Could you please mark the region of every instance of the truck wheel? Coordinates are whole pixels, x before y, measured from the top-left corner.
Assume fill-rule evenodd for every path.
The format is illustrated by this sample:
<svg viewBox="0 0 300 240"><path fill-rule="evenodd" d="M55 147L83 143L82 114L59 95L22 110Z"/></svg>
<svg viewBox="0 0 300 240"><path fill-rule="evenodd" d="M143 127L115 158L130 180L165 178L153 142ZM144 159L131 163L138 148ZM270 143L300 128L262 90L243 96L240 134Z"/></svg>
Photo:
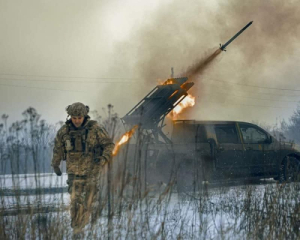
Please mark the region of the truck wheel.
<svg viewBox="0 0 300 240"><path fill-rule="evenodd" d="M290 182L300 181L300 162L297 158L293 157L286 157L283 162L281 168L280 178L279 178L281 181Z"/></svg>

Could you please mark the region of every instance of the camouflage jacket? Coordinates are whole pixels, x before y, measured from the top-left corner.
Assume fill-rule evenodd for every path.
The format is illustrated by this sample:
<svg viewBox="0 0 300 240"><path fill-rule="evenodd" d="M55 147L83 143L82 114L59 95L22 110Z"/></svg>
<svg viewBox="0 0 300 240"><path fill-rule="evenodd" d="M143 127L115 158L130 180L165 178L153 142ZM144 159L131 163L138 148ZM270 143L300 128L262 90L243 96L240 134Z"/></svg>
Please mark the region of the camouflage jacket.
<svg viewBox="0 0 300 240"><path fill-rule="evenodd" d="M70 120L65 123L58 131L54 143L52 166L55 167L59 167L61 160L66 160L67 170L67 174L86 175L94 175L100 172L102 166L98 163L94 162L94 158L104 157L108 162L112 157L112 152L115 146L102 125L101 127L98 123L87 118L82 127L78 128L74 127Z"/></svg>

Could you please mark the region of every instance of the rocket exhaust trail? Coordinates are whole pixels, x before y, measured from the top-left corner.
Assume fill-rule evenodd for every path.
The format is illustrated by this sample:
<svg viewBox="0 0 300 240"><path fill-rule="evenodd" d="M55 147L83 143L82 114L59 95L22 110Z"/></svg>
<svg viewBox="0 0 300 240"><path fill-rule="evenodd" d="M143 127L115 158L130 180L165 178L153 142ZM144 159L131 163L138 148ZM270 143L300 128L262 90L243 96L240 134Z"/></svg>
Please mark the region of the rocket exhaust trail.
<svg viewBox="0 0 300 240"><path fill-rule="evenodd" d="M184 74L184 76L186 76L191 79L201 74L211 65L213 61L222 51L226 51L226 47L233 41L243 32L254 22L252 21L251 21L243 28L237 33L229 40L223 45L220 44L220 48L210 55L189 68Z"/></svg>
<svg viewBox="0 0 300 240"><path fill-rule="evenodd" d="M183 75L188 77L189 79L193 79L204 72L212 63L216 58L222 51L221 49L217 49L216 51L207 57L203 59L202 59L198 62L189 68Z"/></svg>

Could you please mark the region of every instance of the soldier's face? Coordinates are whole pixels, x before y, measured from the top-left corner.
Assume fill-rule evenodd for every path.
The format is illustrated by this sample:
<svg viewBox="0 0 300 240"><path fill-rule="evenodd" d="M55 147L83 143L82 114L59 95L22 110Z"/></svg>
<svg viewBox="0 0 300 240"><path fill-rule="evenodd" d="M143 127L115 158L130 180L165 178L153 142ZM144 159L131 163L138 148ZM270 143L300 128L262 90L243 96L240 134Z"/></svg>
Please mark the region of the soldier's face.
<svg viewBox="0 0 300 240"><path fill-rule="evenodd" d="M77 127L77 128L81 126L84 120L84 117L80 116L71 116L71 120L75 127Z"/></svg>

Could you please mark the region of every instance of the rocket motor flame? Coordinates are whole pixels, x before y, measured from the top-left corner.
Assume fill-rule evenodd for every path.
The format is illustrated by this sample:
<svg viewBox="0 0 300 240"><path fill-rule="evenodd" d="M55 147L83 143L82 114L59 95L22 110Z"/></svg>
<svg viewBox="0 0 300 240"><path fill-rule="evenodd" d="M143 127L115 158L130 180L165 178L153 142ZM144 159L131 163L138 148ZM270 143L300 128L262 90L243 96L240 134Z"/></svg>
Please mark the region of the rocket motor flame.
<svg viewBox="0 0 300 240"><path fill-rule="evenodd" d="M190 94L188 94L172 111L172 112L167 116L175 120L178 116L185 108L189 107L193 107L195 104L195 97ZM163 82L160 82L160 85L166 85L173 84L177 84L176 80L174 79L169 79ZM173 97L178 91L177 89L169 98L169 99ZM188 83L183 83L180 87L183 89L185 89L185 84L187 84Z"/></svg>
<svg viewBox="0 0 300 240"><path fill-rule="evenodd" d="M184 109L188 107L191 107L195 105L195 97L191 96L193 95L188 94L173 110L172 113L172 117L173 119L177 117L183 110Z"/></svg>
<svg viewBox="0 0 300 240"><path fill-rule="evenodd" d="M122 145L129 141L129 140L132 136L138 127L138 125L135 125L131 130L122 135L122 136L119 141L115 144L115 147L113 151L113 156L116 156L119 151L119 150L121 146Z"/></svg>
<svg viewBox="0 0 300 240"><path fill-rule="evenodd" d="M176 83L175 79L170 79L166 80L166 81L161 84L164 85L176 84Z"/></svg>
<svg viewBox="0 0 300 240"><path fill-rule="evenodd" d="M167 85L176 84L177 83L175 79L171 78L171 79L164 80L160 79L157 79L158 86L159 85Z"/></svg>

